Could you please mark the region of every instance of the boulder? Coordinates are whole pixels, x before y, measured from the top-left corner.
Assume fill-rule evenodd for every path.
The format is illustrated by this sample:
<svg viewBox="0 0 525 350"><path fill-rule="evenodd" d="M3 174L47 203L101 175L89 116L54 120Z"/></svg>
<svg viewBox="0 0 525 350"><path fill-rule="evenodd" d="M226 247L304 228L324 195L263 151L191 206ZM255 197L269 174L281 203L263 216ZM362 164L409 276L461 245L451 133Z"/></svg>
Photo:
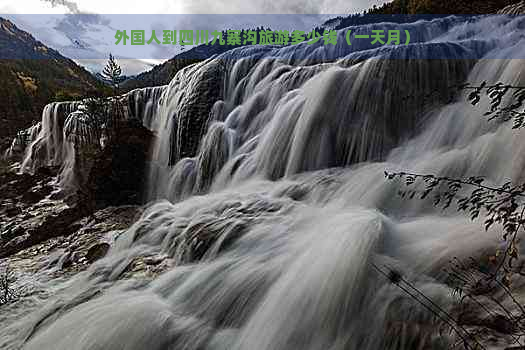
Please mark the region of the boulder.
<svg viewBox="0 0 525 350"><path fill-rule="evenodd" d="M91 246L88 250L85 257L90 264L102 258L106 255L110 248L110 244L109 244L105 242L101 242L103 243L98 243Z"/></svg>

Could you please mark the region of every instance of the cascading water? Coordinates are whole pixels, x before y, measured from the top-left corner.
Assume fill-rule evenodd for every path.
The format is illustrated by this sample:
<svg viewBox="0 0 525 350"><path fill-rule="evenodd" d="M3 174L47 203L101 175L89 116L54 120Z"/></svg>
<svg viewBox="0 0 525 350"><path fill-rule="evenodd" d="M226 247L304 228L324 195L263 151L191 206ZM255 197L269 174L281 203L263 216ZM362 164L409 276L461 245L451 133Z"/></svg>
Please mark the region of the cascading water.
<svg viewBox="0 0 525 350"><path fill-rule="evenodd" d="M119 238L108 256L77 277L56 300L0 331L0 346L11 349L134 349L236 350L445 349L449 339L438 335L435 318L373 269L371 263L393 267L437 303L448 305L451 293L439 271L451 257L468 257L499 243L497 234L450 212L435 212L430 201L409 202L396 197L397 186L384 181L383 170L409 169L417 172L461 176L482 175L497 185L508 179L523 180L525 142L507 123L489 122L480 116L490 107L484 101L474 108L461 97L447 104L449 87L462 82L503 82L514 85L525 85L525 65L522 59L492 59L494 50L509 57L523 56L525 40L523 18L482 18L466 23L454 17L405 26L420 26L418 42L406 47L334 47L300 45L282 49L289 59L272 59L275 48L241 48L182 70L155 98L159 100L153 119L142 117L158 136L154 146L149 191L152 198L169 198L150 205L140 220ZM154 254L174 259L176 267L151 281L118 279L136 257ZM429 52L453 55L456 59L428 60L418 58ZM341 58L335 62L314 62L314 58L329 56L324 50L333 50ZM466 59L470 50L478 50L486 56L480 60ZM298 51L311 52L311 60L297 62ZM422 104L418 96L432 95L439 94Z"/></svg>
<svg viewBox="0 0 525 350"><path fill-rule="evenodd" d="M469 40L448 40L448 29L458 27L457 31L463 31L461 18L450 17L444 19L406 25L401 28L412 31L415 44L404 47L384 47L377 49L367 41L359 41L349 46L345 39L347 30L369 33L374 28L400 28L389 24L351 28L338 32L338 45L297 45L277 50L270 47L247 47L228 52L209 62L189 67L179 72L165 92L158 110L160 125L158 142L154 146L155 165L151 173L150 198L166 197L175 200L206 191L224 164L230 173L218 175L225 178L218 186L231 181L232 167L236 168L234 179L246 179L258 175L273 179L300 172L381 159L400 141L413 135L423 113L446 96L446 91L464 81L475 60L468 60L474 50L488 52L496 46L494 38L482 40L471 32ZM437 92L441 92L422 105L417 97ZM427 60L428 57L454 57L448 60ZM217 101L211 109L203 102ZM202 139L197 150L195 139ZM434 77L433 72L440 72L440 76ZM210 91L210 85L217 88Z"/></svg>
<svg viewBox="0 0 525 350"><path fill-rule="evenodd" d="M80 167L77 163L76 151L71 139L83 133L89 133L89 129L82 131L78 129L88 129L88 125L80 120L84 114L82 110L83 101L75 102L57 102L46 105L42 114L42 121L22 132L18 137L13 140L11 147L7 151L6 156L11 157L23 150L25 143L29 143L26 147L21 165L21 171L32 172L43 166L57 166L61 168L57 183L64 189L74 189L82 183L82 179L78 179L78 171L75 171L75 167ZM134 119L142 122L143 126L151 130L155 129L157 123L155 111L165 86L133 90L122 96L126 120ZM96 140L102 143L103 140Z"/></svg>

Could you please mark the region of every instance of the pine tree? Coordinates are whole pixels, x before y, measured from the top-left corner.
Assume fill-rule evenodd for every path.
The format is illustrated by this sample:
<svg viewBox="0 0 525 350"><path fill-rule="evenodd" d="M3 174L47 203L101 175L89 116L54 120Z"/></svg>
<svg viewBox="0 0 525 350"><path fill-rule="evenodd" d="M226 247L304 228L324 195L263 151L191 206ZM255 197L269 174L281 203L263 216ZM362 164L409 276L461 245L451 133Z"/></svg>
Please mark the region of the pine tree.
<svg viewBox="0 0 525 350"><path fill-rule="evenodd" d="M105 66L103 70L102 74L105 79L112 84L115 94L118 94L119 90L119 85L123 79L122 74L122 70L113 55L110 52L108 61Z"/></svg>

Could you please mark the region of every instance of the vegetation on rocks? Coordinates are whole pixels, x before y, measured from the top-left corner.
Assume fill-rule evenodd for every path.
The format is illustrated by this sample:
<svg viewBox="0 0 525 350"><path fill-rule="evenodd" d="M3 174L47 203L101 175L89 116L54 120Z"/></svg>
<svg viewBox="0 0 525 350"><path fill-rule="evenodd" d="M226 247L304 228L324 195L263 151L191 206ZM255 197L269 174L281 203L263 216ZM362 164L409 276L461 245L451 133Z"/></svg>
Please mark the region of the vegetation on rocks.
<svg viewBox="0 0 525 350"><path fill-rule="evenodd" d="M39 120L44 106L50 102L55 101L73 100L89 96L99 96L107 93L107 88L89 72L61 54L38 41L28 33L21 30L9 20L0 17L0 95L2 99L0 106L0 150L7 148L10 140L15 136L18 131L27 128L34 122Z"/></svg>
<svg viewBox="0 0 525 350"><path fill-rule="evenodd" d="M462 311L457 318L438 307L427 297L408 282L404 281L408 287L414 289L416 294L423 295L424 300L413 297L425 306L432 304L429 309L461 337L462 343L456 344L467 349L485 349L478 339L479 333L469 331L462 327L466 320L465 312L472 314L472 308L486 312L485 318L477 321L481 327L493 329L500 333L509 334L517 345L523 346L520 337L525 331L525 308L517 294L523 292L523 283L514 283L525 275L523 271L525 264L520 258L520 246L521 236L525 230L525 184L509 181L501 185L492 185L479 175L463 178L407 172L393 172L385 171L386 180L395 181L402 187L398 192L399 196L408 199L431 199L434 205L445 210L452 209L465 214L472 220L482 218L485 231L497 227L501 232L503 247L498 247L492 252L483 252L465 261L453 259L445 270L447 278ZM510 122L513 129L520 130L524 128L525 108L525 87L499 83L492 85L483 82L474 86L467 84L460 88L471 91L466 96L472 105L476 105L484 98L490 99L490 106L483 116L492 122ZM399 283L404 279L400 277L393 282L401 288L406 288ZM504 303L505 298L511 303Z"/></svg>
<svg viewBox="0 0 525 350"><path fill-rule="evenodd" d="M18 298L18 292L14 290L12 285L15 277L10 269L8 263L0 273L0 306L8 303Z"/></svg>
<svg viewBox="0 0 525 350"><path fill-rule="evenodd" d="M140 203L139 192L145 179L144 166L129 166L133 165L145 164L148 147L151 137L151 133L140 125L136 125L132 120L127 120L125 114L125 108L119 95L122 78L122 69L111 54L103 73L112 89L113 96L107 97L85 99L75 118L70 118L70 123L66 124L66 132L69 137L68 141L74 145L76 158L75 165L76 178L80 180L77 190L77 199L87 213L92 213L97 209L111 204L116 205L121 204Z"/></svg>
<svg viewBox="0 0 525 350"><path fill-rule="evenodd" d="M511 4L519 3L522 0L461 0L457 1L435 0L395 0L380 6L375 6L366 12L369 14L482 14L495 13L499 10Z"/></svg>

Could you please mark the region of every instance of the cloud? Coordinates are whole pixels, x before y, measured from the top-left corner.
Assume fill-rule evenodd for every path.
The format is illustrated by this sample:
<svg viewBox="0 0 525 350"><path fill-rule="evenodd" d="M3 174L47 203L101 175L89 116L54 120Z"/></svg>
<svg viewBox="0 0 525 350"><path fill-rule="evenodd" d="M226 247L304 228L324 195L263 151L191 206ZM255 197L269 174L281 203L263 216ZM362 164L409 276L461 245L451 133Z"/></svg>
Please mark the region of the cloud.
<svg viewBox="0 0 525 350"><path fill-rule="evenodd" d="M62 6L66 7L69 11L71 13L77 14L80 13L78 6L75 2L64 0L41 0L44 2L50 3L53 7Z"/></svg>
<svg viewBox="0 0 525 350"><path fill-rule="evenodd" d="M158 14L162 13L181 14L276 14L342 14L362 11L375 5L380 5L388 0L259 0L248 1L242 0L154 0L131 2L127 0L114 0L110 1L104 0L41 0L42 2L49 3L53 6L61 6L71 13L88 12L93 13L127 13Z"/></svg>
<svg viewBox="0 0 525 350"><path fill-rule="evenodd" d="M252 24L257 16L243 16L238 14L341 14L358 12L389 0L252 0L248 2L244 0L153 0L132 2L124 0L1 0L0 12L16 14L30 13L55 14L50 16L41 16L43 19L21 15L19 23L41 41L67 56L77 60L96 70L99 65L97 59L104 59L110 51L119 58L136 58L142 61L135 65L129 62L130 71L136 72L146 68L143 59L163 60L172 57L182 49L178 46L156 45L149 47L140 47L141 52L134 51L135 46L114 46L114 34L116 29L144 29L149 33L155 29L160 36L163 29L217 30L226 29L253 28ZM272 29L305 30L323 22L319 16L287 16L272 16L263 16L258 23ZM115 16L110 14L131 14L151 14L151 16L140 16L136 20L127 16ZM229 14L234 16L205 16L201 14ZM177 18L157 14L181 14ZM131 20L137 28L129 25Z"/></svg>
<svg viewBox="0 0 525 350"><path fill-rule="evenodd" d="M284 1L280 0L253 0L249 1L241 0L179 0L183 13L190 13L197 14L208 13L238 14L242 13L247 14L347 14L361 11L369 8L375 5L380 5L391 0L288 0Z"/></svg>

